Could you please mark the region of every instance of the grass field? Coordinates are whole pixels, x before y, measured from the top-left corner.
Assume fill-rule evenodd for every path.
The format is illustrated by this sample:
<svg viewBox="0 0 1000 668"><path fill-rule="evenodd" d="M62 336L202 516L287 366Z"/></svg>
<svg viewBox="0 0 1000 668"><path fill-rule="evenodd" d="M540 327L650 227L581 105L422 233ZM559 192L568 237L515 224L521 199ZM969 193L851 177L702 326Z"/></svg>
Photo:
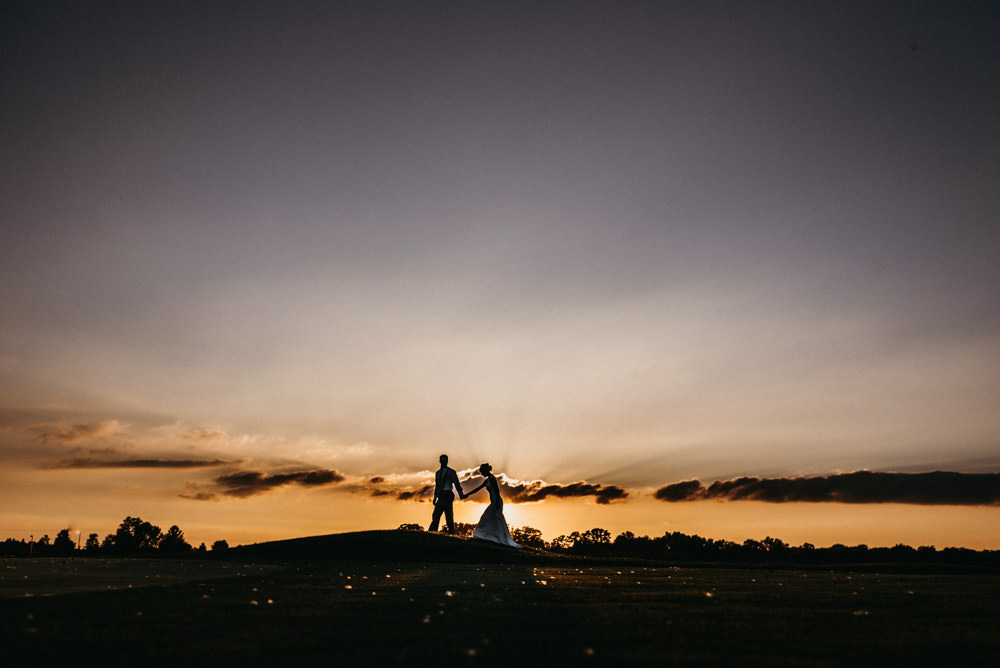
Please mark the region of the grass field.
<svg viewBox="0 0 1000 668"><path fill-rule="evenodd" d="M103 665L432 665L696 665L989 665L1000 652L1000 576L988 574L946 574L676 567L622 562L593 563L501 549L439 536L405 532L375 532L268 544L235 550L225 559L145 560L65 559L6 559L0 579L0 618L4 665L98 664Z"/></svg>

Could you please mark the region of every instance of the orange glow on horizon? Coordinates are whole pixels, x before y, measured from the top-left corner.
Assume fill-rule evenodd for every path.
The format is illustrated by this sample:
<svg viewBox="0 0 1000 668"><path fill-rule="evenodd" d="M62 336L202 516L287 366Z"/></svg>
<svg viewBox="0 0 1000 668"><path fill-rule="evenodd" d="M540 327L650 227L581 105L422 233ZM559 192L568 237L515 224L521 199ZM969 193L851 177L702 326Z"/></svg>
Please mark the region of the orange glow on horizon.
<svg viewBox="0 0 1000 668"><path fill-rule="evenodd" d="M601 506L591 501L555 500L522 504L505 503L504 512L511 528L529 526L539 529L546 540L597 527L608 529L613 537L625 531L656 537L673 531L720 540L742 541L772 536L794 546L807 542L822 548L836 543L874 547L898 545L1000 549L1000 507L915 506L902 504L848 504L735 502L709 501L667 504L647 496ZM404 502L342 494L277 494L246 499L211 502L156 503L150 500L114 510L118 504L105 504L98 514L53 523L42 508L39 514L0 512L1 537L54 536L62 527L103 536L112 532L126 515L139 516L165 529L176 523L194 546L225 538L231 545L362 530L393 529L405 523L429 524L431 512L430 502ZM457 522L477 523L486 503L457 501L455 508Z"/></svg>

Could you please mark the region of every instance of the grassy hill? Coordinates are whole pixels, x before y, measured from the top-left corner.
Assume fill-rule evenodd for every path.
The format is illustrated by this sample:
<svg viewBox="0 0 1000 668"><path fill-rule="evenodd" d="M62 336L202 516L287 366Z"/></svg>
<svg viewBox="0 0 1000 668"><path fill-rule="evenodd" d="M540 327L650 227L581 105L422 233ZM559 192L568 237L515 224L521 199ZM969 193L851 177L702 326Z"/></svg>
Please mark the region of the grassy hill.
<svg viewBox="0 0 1000 668"><path fill-rule="evenodd" d="M992 665L1000 649L1000 579L994 575L866 572L855 570L724 567L705 568L568 557L415 531L369 531L260 543L208 554L211 559L9 559L0 564L0 643L6 665L171 666L211 664L215 666L313 666L330 662L353 666L481 666L544 665L713 666L717 665L820 666Z"/></svg>
<svg viewBox="0 0 1000 668"><path fill-rule="evenodd" d="M260 543L229 548L221 556L250 560L255 559L313 559L388 562L410 562L488 564L532 564L564 561L565 557L529 548L516 549L477 539L462 539L445 534L406 530L380 530L334 534Z"/></svg>

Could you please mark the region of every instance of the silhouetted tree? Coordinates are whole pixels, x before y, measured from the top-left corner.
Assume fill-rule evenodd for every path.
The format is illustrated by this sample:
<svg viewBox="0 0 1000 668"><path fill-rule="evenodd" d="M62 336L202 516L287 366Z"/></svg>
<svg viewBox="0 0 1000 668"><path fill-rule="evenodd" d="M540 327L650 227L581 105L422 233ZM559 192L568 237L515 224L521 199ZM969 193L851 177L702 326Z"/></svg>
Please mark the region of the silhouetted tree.
<svg viewBox="0 0 1000 668"><path fill-rule="evenodd" d="M610 532L602 528L593 528L583 533L581 537L583 543L602 545L610 544L611 540L611 536Z"/></svg>
<svg viewBox="0 0 1000 668"><path fill-rule="evenodd" d="M767 536L761 543L766 551L770 553L780 553L786 550L788 546L781 540Z"/></svg>
<svg viewBox="0 0 1000 668"><path fill-rule="evenodd" d="M560 535L547 544L548 548L554 551L563 552L571 550L575 546L575 541L572 536ZM579 532L574 532L575 536L579 536Z"/></svg>
<svg viewBox="0 0 1000 668"><path fill-rule="evenodd" d="M569 550L576 554L584 554L589 555L600 554L604 554L610 551L611 547L611 535L607 530L600 528L594 528L582 533L578 532L572 532L568 538L568 542L571 543Z"/></svg>
<svg viewBox="0 0 1000 668"><path fill-rule="evenodd" d="M200 543L200 544L196 550L199 554L203 554L207 552L207 550L206 546L204 542Z"/></svg>
<svg viewBox="0 0 1000 668"><path fill-rule="evenodd" d="M541 531L531 527L526 526L512 531L512 538L520 545L525 547L540 548L544 548L545 544Z"/></svg>
<svg viewBox="0 0 1000 668"><path fill-rule="evenodd" d="M70 556L73 552L75 548L75 544L70 534L70 530L67 528L58 532L52 546L54 554L58 556Z"/></svg>
<svg viewBox="0 0 1000 668"><path fill-rule="evenodd" d="M99 541L97 533L90 533L85 543L84 547L85 551L89 554L95 554L99 551L100 547Z"/></svg>
<svg viewBox="0 0 1000 668"><path fill-rule="evenodd" d="M159 542L158 549L161 553L169 554L187 552L191 551L192 547L184 538L183 533L177 525L172 525L162 537Z"/></svg>
<svg viewBox="0 0 1000 668"><path fill-rule="evenodd" d="M653 558L660 555L663 546L659 546L648 536L637 537L632 531L624 531L615 538L613 542L614 553L626 556L635 556L649 558Z"/></svg>
<svg viewBox="0 0 1000 668"><path fill-rule="evenodd" d="M47 534L42 536L39 540L35 541L29 545L29 553L35 556L50 556L51 552L50 537Z"/></svg>
<svg viewBox="0 0 1000 668"><path fill-rule="evenodd" d="M227 541L223 539L224 540L217 540L212 544L211 549L213 551L222 551L228 549L229 545Z"/></svg>
<svg viewBox="0 0 1000 668"><path fill-rule="evenodd" d="M890 550L894 557L901 560L914 556L916 554L916 550L910 546L902 544L897 544Z"/></svg>
<svg viewBox="0 0 1000 668"><path fill-rule="evenodd" d="M29 556L29 547L27 541L8 538L0 546L0 554L8 556Z"/></svg>
<svg viewBox="0 0 1000 668"><path fill-rule="evenodd" d="M404 523L399 526L397 530L404 530L421 531L423 530L423 526L419 524L413 523Z"/></svg>
<svg viewBox="0 0 1000 668"><path fill-rule="evenodd" d="M114 535L108 535L101 547L114 554L129 555L153 552L163 537L160 528L137 517L128 516L120 524Z"/></svg>
<svg viewBox="0 0 1000 668"><path fill-rule="evenodd" d="M471 523L455 522L455 531L454 535L466 539L472 538L476 525Z"/></svg>

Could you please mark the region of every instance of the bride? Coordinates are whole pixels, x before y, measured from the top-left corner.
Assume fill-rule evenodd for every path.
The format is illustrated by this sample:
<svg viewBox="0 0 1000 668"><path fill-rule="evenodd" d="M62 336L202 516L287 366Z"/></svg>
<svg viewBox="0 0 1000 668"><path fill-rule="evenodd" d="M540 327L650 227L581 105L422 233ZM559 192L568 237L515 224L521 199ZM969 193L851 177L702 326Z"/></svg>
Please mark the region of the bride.
<svg viewBox="0 0 1000 668"><path fill-rule="evenodd" d="M490 504L484 512L473 533L473 537L490 541L515 548L520 547L512 538L502 511L503 503L496 478L491 472L492 468L487 462L480 466L479 470L486 480L466 495L468 496L486 487L490 497Z"/></svg>

